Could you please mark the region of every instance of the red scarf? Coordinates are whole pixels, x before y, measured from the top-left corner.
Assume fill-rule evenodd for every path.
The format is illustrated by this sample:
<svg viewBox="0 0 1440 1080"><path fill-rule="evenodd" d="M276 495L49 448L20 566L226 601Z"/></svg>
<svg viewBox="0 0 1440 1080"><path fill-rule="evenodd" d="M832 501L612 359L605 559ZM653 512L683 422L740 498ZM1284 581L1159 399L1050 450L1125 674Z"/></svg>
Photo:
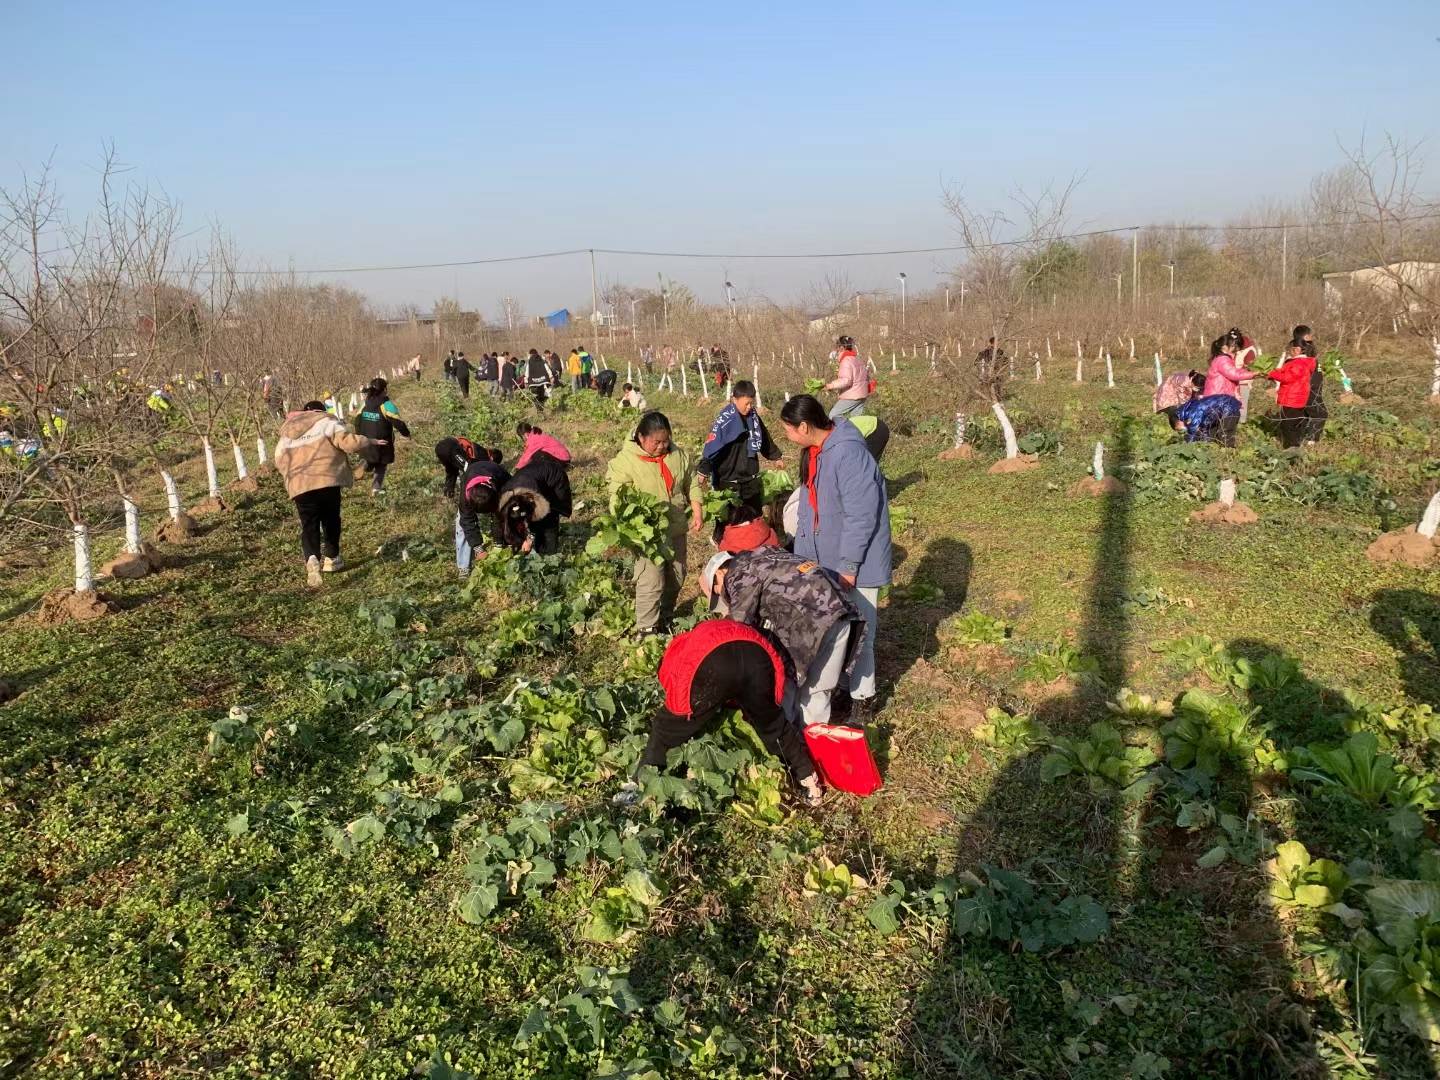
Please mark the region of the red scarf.
<svg viewBox="0 0 1440 1080"><path fill-rule="evenodd" d="M809 448L809 469L805 481L809 504L812 510L814 527L817 534L819 522L817 487L820 455L829 436L827 432L826 439L817 446Z"/></svg>
<svg viewBox="0 0 1440 1080"><path fill-rule="evenodd" d="M665 460L667 455L647 456L641 455L641 460L649 463L658 464L668 499L673 493L674 477Z"/></svg>

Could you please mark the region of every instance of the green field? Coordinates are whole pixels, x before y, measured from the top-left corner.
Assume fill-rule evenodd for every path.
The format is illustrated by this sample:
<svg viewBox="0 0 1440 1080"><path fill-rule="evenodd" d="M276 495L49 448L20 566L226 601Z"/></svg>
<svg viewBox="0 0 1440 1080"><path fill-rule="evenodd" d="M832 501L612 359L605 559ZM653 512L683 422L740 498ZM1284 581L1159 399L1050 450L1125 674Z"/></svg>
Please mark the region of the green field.
<svg viewBox="0 0 1440 1080"><path fill-rule="evenodd" d="M981 459L943 462L952 420L923 369L883 378L877 410L897 432L885 457L900 560L877 642L883 707L871 736L887 785L867 801L834 794L817 813L795 811L778 767L734 724L686 749L685 782L654 785L631 813L608 801L642 742L659 647L627 638L628 566L581 555L624 421L583 394L545 423L572 446L578 512L556 560L491 559L467 586L456 578L433 441L462 427L515 453L514 409L462 408L431 383L397 395L416 432L379 501L358 489L346 498L346 573L306 591L293 512L273 477L249 503L213 518L158 577L103 585L121 610L86 626L41 627L27 613L69 574L64 556L0 583L0 669L22 692L0 710L0 1075L31 1076L719 1077L1415 1077L1435 1075L1424 1024L1436 1025L1440 971L1424 917L1397 931L1383 906L1387 880L1440 881L1435 835L1440 571L1372 565L1363 552L1380 531L1416 521L1437 475L1422 359L1389 355L1350 367L1369 405L1332 407L1331 436L1299 460L1278 455L1258 423L1245 426L1240 451L1174 451L1149 418L1148 363L1125 364L1121 387L1015 382L1012 410L1040 465L1018 476L986 473L999 449L993 422L973 425ZM1221 472L1237 474L1260 522L1236 529L1187 523ZM717 404L651 394L686 446L698 446ZM1099 438L1128 491L1101 497L1072 493ZM1288 840L1339 865L1289 873L1272 901L1267 864Z"/></svg>

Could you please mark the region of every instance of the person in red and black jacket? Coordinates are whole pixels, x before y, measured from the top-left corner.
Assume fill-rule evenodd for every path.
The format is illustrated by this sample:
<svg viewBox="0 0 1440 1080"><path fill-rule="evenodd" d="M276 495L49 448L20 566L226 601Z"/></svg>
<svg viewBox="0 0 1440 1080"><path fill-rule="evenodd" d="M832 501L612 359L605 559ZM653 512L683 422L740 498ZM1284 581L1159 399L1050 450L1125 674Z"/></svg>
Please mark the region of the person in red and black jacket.
<svg viewBox="0 0 1440 1080"><path fill-rule="evenodd" d="M672 639L659 666L658 678L665 693L665 703L652 718L649 739L639 764L664 770L668 752L701 733L727 707L737 707L768 749L785 762L807 806L818 806L824 793L802 732L788 717L784 705L787 677L785 664L775 646L760 631L730 619L711 619ZM639 784L630 780L614 800L629 805L640 798Z"/></svg>
<svg viewBox="0 0 1440 1080"><path fill-rule="evenodd" d="M1282 448L1294 448L1301 446L1310 430L1311 423L1310 400L1312 375L1316 372L1317 362L1315 356L1306 356L1304 343L1292 342L1287 350L1289 355L1282 366L1267 373L1265 377L1278 383L1277 402L1280 406L1281 418L1280 423Z"/></svg>
<svg viewBox="0 0 1440 1080"><path fill-rule="evenodd" d="M450 436L442 439L435 445L435 456L445 470L444 496L448 498L454 497L458 480L465 469L483 453L483 449L469 439L462 436Z"/></svg>

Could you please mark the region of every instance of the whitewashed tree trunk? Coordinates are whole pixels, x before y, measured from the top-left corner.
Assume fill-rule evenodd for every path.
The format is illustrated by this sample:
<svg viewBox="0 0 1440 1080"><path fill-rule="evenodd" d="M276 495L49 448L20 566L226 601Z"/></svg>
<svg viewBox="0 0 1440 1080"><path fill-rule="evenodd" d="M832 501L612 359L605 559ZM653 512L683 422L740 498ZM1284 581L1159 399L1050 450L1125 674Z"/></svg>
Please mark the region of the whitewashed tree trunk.
<svg viewBox="0 0 1440 1080"><path fill-rule="evenodd" d="M992 409L1001 427L1006 449L1006 459L1013 459L1019 456L1018 443L1013 426L1004 408L999 402L992 403Z"/></svg>
<svg viewBox="0 0 1440 1080"><path fill-rule="evenodd" d="M1042 381L1042 367L1040 359L1037 354L1034 361L1034 377L1036 382Z"/></svg>
<svg viewBox="0 0 1440 1080"><path fill-rule="evenodd" d="M161 477L166 492L169 516L173 520L178 520L182 512L180 498L177 485L174 478L169 472L162 470Z"/></svg>
<svg viewBox="0 0 1440 1080"><path fill-rule="evenodd" d="M349 399L349 403L348 407L350 412L353 413L357 411L359 405L358 400L356 395L352 393Z"/></svg>
<svg viewBox="0 0 1440 1080"><path fill-rule="evenodd" d="M202 439L209 497L215 498L220 496L220 491L216 466L213 450L208 438Z"/></svg>
<svg viewBox="0 0 1440 1080"><path fill-rule="evenodd" d="M262 436L257 436L256 443L258 465L264 466L268 463L266 442Z"/></svg>
<svg viewBox="0 0 1440 1080"><path fill-rule="evenodd" d="M762 401L758 371L758 363L752 366L752 381L755 386L755 405L757 409L762 408Z"/></svg>
<svg viewBox="0 0 1440 1080"><path fill-rule="evenodd" d="M898 373L896 354L892 352L891 361L891 370L892 374Z"/></svg>
<svg viewBox="0 0 1440 1080"><path fill-rule="evenodd" d="M688 397L688 364L681 365L682 381L682 396ZM671 389L673 393L673 379Z"/></svg>
<svg viewBox="0 0 1440 1080"><path fill-rule="evenodd" d="M968 422L966 414L958 411L955 415L954 440L954 445L957 449L964 445L967 431L967 424Z"/></svg>
<svg viewBox="0 0 1440 1080"><path fill-rule="evenodd" d="M1158 387L1162 384L1163 380L1161 359L1157 351L1154 355L1154 365L1156 385Z"/></svg>
<svg viewBox="0 0 1440 1080"><path fill-rule="evenodd" d="M74 545L75 592L80 593L93 591L94 587L93 569L91 559L89 527L83 523L75 523L73 527Z"/></svg>
<svg viewBox="0 0 1440 1080"><path fill-rule="evenodd" d="M237 441L232 440L232 450L238 478L242 480L248 478L248 468L241 448Z"/></svg>
<svg viewBox="0 0 1440 1080"><path fill-rule="evenodd" d="M1103 459L1104 453L1103 442L1097 441L1095 446L1092 464L1092 472L1093 476L1096 481L1103 481L1105 475L1104 470Z"/></svg>
<svg viewBox="0 0 1440 1080"><path fill-rule="evenodd" d="M1013 353L1008 358L1008 378L1012 381L1015 377L1015 366Z"/></svg>
<svg viewBox="0 0 1440 1080"><path fill-rule="evenodd" d="M1417 527L1417 532L1429 538L1434 538L1440 525L1440 492L1437 492L1430 500Z"/></svg>
<svg viewBox="0 0 1440 1080"><path fill-rule="evenodd" d="M708 386L708 372L703 360L699 360L697 364L701 381L702 392L704 399L708 401L710 397Z"/></svg>
<svg viewBox="0 0 1440 1080"><path fill-rule="evenodd" d="M1075 383L1083 383L1083 358L1077 358L1075 372Z"/></svg>
<svg viewBox="0 0 1440 1080"><path fill-rule="evenodd" d="M1440 337L1432 337L1433 360L1431 394L1433 396L1440 396Z"/></svg>
<svg viewBox="0 0 1440 1080"><path fill-rule="evenodd" d="M1047 335L1046 342L1046 360L1053 359L1053 356L1050 337Z"/></svg>
<svg viewBox="0 0 1440 1080"><path fill-rule="evenodd" d="M1132 362L1135 358L1135 344L1134 339L1132 336L1129 340L1129 358Z"/></svg>
<svg viewBox="0 0 1440 1080"><path fill-rule="evenodd" d="M139 554L142 548L139 507L127 493L122 496L122 501L125 519L125 540L124 551L131 554Z"/></svg>
<svg viewBox="0 0 1440 1080"><path fill-rule="evenodd" d="M633 384L634 380L633 375L633 368L631 362L627 360L627 367L626 382Z"/></svg>
<svg viewBox="0 0 1440 1080"><path fill-rule="evenodd" d="M1223 506L1228 507L1233 506L1236 498L1236 493L1237 485L1234 478L1226 478L1220 481L1219 490L1219 501Z"/></svg>
<svg viewBox="0 0 1440 1080"><path fill-rule="evenodd" d="M1113 363L1111 355L1107 350L1105 357L1107 388L1112 389L1115 387L1113 372Z"/></svg>

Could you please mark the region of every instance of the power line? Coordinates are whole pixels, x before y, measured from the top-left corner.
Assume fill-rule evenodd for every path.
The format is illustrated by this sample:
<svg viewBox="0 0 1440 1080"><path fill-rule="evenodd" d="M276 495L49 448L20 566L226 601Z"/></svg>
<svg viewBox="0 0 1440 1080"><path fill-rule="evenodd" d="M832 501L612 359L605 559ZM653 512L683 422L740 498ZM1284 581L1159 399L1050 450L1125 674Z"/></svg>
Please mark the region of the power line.
<svg viewBox="0 0 1440 1080"><path fill-rule="evenodd" d="M176 274L252 276L288 276L340 275L420 270L451 269L598 254L625 257L718 260L797 260L862 258L985 251L1036 243L1032 238L980 243L897 249L818 252L707 252L604 248L578 248L538 253L434 262L277 270L273 268L233 270L216 269L176 270ZM1138 224L1060 234L1045 238L1046 243L1144 231L1167 232L1269 232L1323 228L1360 227L1381 223L1377 220L1353 220L1245 225L1173 224ZM1391 225L1440 219L1440 210L1408 217L1390 216L1384 219Z"/></svg>

